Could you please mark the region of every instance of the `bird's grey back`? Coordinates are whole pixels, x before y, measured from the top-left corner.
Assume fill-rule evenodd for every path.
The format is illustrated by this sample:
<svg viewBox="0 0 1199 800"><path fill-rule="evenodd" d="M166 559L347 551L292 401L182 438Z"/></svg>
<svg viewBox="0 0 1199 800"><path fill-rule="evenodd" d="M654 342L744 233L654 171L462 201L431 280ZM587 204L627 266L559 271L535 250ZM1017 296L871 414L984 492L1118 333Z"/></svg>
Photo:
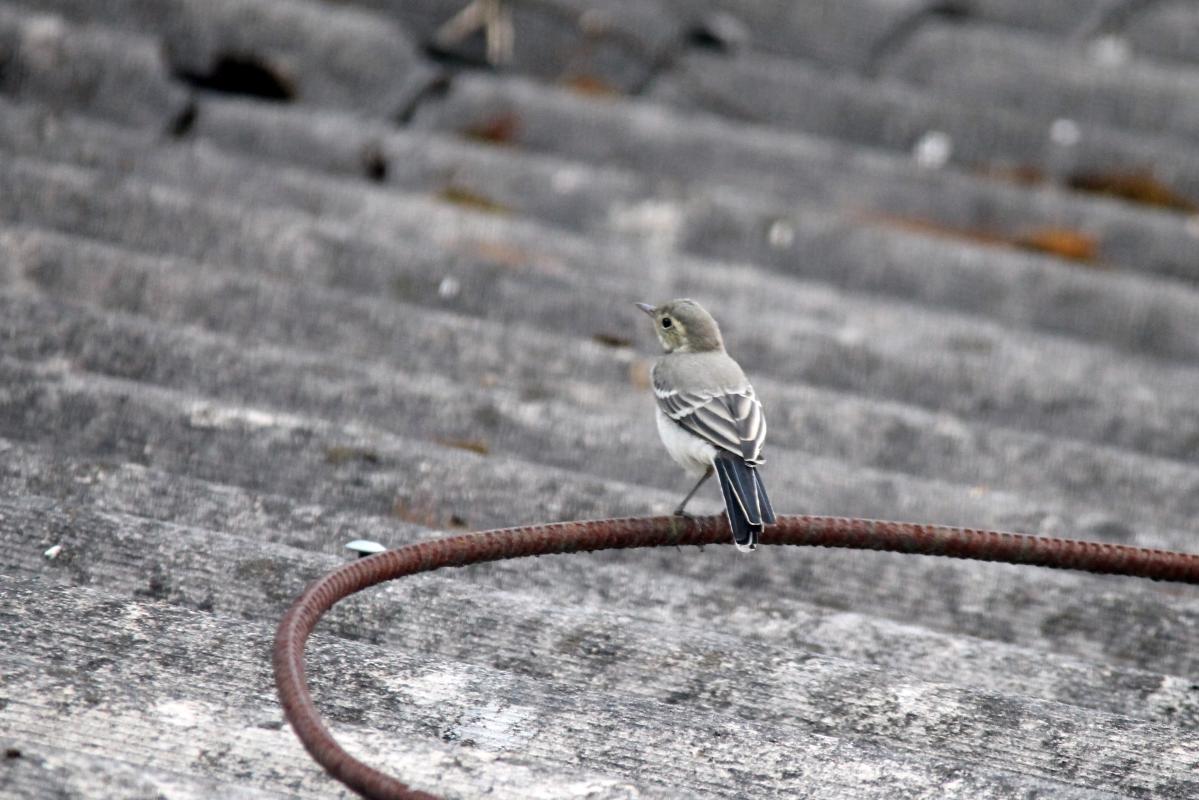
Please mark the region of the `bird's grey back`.
<svg viewBox="0 0 1199 800"><path fill-rule="evenodd" d="M654 387L683 392L718 388L733 389L746 385L748 381L741 367L723 350L696 353L673 353L662 356L657 362L653 370Z"/></svg>

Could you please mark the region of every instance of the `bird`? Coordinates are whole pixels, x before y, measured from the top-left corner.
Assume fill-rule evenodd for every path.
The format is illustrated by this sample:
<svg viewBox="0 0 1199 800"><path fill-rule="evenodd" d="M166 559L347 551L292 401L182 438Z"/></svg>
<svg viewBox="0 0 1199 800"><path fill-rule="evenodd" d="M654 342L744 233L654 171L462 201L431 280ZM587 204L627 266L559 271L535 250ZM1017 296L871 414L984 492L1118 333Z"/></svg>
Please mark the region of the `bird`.
<svg viewBox="0 0 1199 800"><path fill-rule="evenodd" d="M762 454L767 428L761 404L740 365L726 352L717 321L698 303L689 299L678 299L656 306L645 303L635 304L653 319L654 329L665 352L652 367L651 380L656 402L656 419L659 436L672 459L698 480L673 513L684 517L686 504L714 473L718 479L735 545L741 551L754 551L765 525L774 523L776 518L758 469L765 462Z"/></svg>

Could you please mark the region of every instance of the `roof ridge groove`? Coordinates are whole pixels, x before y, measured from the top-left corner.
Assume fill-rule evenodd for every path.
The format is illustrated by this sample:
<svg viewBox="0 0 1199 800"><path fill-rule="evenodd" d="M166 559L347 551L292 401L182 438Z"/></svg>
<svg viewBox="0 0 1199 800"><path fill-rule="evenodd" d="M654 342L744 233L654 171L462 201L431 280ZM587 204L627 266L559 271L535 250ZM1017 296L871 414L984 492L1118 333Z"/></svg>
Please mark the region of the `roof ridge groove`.
<svg viewBox="0 0 1199 800"><path fill-rule="evenodd" d="M597 454L609 451L602 429L621 441L624 415L637 413L622 402L611 412L590 403L579 409L582 388L601 394L611 383L594 383L586 378L563 395L549 395L538 402L537 423L523 418L519 384L485 388L423 365L407 372L375 359L346 364L343 356L270 340L246 341L207 327L177 332L170 324L129 311L90 307L59 309L58 302L35 295L27 303L46 307L33 317L47 334L37 337L37 348L102 375L124 380L133 379L180 391L216 386L246 387L248 394L239 401L267 392L290 397L289 412L303 407L327 420L340 422L388 419L388 409L444 406L438 418L411 423L424 439L450 446L488 450L495 446L514 455L551 466L562 466L564 441L534 445L588 419ZM946 447L940 435L947 431L988 442L980 448L979 459L992 449L1021 449L1036 453L1041 464L1086 466L1094 484L1093 501L1097 512L1117 496L1124 502L1138 501L1155 509L1151 519L1185 530L1194 517L1192 510L1173 501L1180 488L1199 481L1199 466L1039 434L1029 435L935 414L916 407L902 407L904 418L890 426L932 446ZM860 468L859 481L895 476L917 483L956 485L973 494L1006 494L1043 510L1032 516L1046 518L1061 500L1073 486L1073 480L1015 479L1015 483L991 483L1004 473L980 468L973 478L963 479L959 465L931 471L912 470L904 464L842 456L847 462ZM458 441L453 422L469 412L477 416L488 410L506 419L504 429L483 440ZM773 452L798 456L807 450L806 437L798 437L785 416ZM111 335L123 343L120 362L109 363L87 354ZM362 397L349 416L330 417L325 410L332 396L347 398ZM290 366L298 374L321 375L321 391L282 382ZM25 319L12 305L24 305L24 296L0 290L0 307L7 307L11 320ZM803 415L822 430L835 426L837 416L813 410ZM1129 526L1105 515L1098 528L1131 533ZM154 374L124 375L120 370L126 365L150 364ZM769 382L758 386L777 399L794 392ZM195 363L223 365L218 374L202 379ZM616 477L620 471L607 474L599 460L583 472L601 477ZM27 347L20 339L6 338L9 355L17 355ZM863 403L834 393L826 404ZM836 451L835 442L821 441L816 450ZM1190 536L1179 532L1172 546L1183 547ZM840 458L808 455L804 458L838 463ZM1132 457L1127 473L1115 467ZM409 394L391 396L402 385ZM1146 526L1147 516L1135 522Z"/></svg>

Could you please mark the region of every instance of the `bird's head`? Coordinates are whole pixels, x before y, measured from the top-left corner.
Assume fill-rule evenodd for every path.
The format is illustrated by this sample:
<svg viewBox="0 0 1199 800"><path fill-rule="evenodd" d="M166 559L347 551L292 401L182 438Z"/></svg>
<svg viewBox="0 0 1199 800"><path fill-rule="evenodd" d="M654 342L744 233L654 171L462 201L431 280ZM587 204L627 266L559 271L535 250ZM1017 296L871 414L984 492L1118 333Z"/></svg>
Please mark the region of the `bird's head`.
<svg viewBox="0 0 1199 800"><path fill-rule="evenodd" d="M635 304L653 319L655 331L666 352L701 352L723 350L723 342L716 320L701 306L691 299L676 299L658 306L641 303Z"/></svg>

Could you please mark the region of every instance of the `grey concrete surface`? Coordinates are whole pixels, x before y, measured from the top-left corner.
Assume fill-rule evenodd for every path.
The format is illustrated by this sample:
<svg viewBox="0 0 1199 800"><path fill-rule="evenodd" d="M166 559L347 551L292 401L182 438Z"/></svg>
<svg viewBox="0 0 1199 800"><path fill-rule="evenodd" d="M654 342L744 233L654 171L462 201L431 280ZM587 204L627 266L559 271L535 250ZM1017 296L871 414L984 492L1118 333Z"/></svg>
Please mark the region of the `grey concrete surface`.
<svg viewBox="0 0 1199 800"><path fill-rule="evenodd" d="M513 2L514 61L487 67L481 35L437 43L436 30L466 3L290 0L0 2L0 792L4 798L348 797L306 755L284 722L271 685L269 651L275 622L307 581L349 558L344 543L365 537L391 547L469 529L669 511L687 486L656 441L646 375L656 347L632 303L690 295L710 305L762 396L771 428L765 478L779 510L925 520L1193 551L1199 530L1199 271L1190 4L872 0L778 4L698 0ZM423 788L453 798L1189 798L1199 793L1199 594L1192 587L896 554L712 547L543 558L444 571L379 588L334 609L309 646L315 695L335 734L357 754ZM697 498L698 513L719 511L715 492Z"/></svg>

